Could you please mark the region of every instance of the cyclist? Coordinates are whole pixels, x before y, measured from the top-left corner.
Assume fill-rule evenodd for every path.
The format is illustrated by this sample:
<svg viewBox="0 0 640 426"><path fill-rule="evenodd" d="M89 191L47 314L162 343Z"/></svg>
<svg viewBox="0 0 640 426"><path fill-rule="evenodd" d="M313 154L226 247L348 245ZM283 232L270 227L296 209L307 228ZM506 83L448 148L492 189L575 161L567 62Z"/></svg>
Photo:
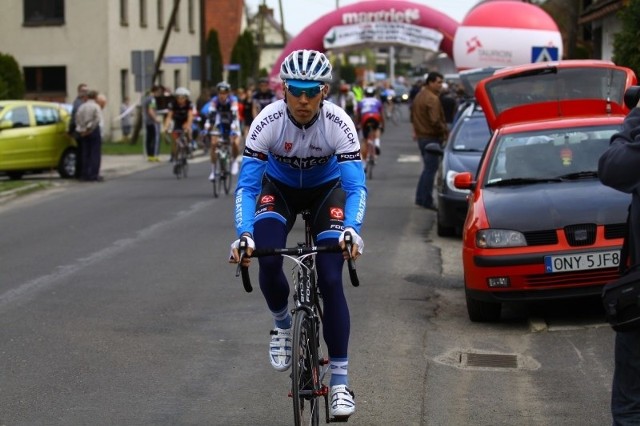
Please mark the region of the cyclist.
<svg viewBox="0 0 640 426"><path fill-rule="evenodd" d="M383 104L376 96L376 88L370 85L365 88L364 93L365 97L357 104L357 121L364 137L365 141L369 139L369 132L374 132L371 136L374 141L374 145L376 150L376 154L380 154L380 135L384 128L384 123ZM367 159L367 142L362 145L362 158Z"/></svg>
<svg viewBox="0 0 640 426"><path fill-rule="evenodd" d="M265 107L254 120L245 144L244 155L236 192L235 220L238 239L232 243L230 263L240 262L238 250L240 238L246 238L250 247L285 247L287 235L293 227L297 214L306 208L312 212L313 232L317 245L344 244L344 234L349 230L353 235L352 257L362 254L363 242L359 234L365 211L367 193L357 132L347 114L335 104L324 102L332 76L332 67L324 53L312 50L295 50L284 59L279 72L284 84L285 98ZM324 304L324 336L330 358L331 416L348 417L355 412L354 396L348 385L348 346L350 327L349 312L342 285L342 266L348 253L317 254L316 260L318 281ZM269 356L272 366L279 371L285 371L290 367L292 359L291 317L288 305L289 284L283 271L283 258L277 257L259 257L259 277L260 287L275 321L275 328L271 333ZM249 258L242 262L248 267Z"/></svg>
<svg viewBox="0 0 640 426"><path fill-rule="evenodd" d="M238 171L238 164L236 160L239 158L239 141L238 102L236 97L231 94L231 87L225 80L216 85L217 93L208 105L208 111L206 112L207 120L205 124L205 129L209 130L211 126L218 131L228 133L231 144L231 173L235 175ZM216 150L218 145L219 135L217 132L212 135L210 152L211 168L209 179L211 181L215 180L217 158L217 154Z"/></svg>
<svg viewBox="0 0 640 426"><path fill-rule="evenodd" d="M275 93L269 88L269 79L265 77L259 79L258 89L255 92L252 97L252 117L256 117L263 108L277 100Z"/></svg>
<svg viewBox="0 0 640 426"><path fill-rule="evenodd" d="M189 90L183 87L178 87L174 93L174 99L168 105L168 112L163 125L163 130L167 132L171 131L172 138L171 149L171 156L172 160L176 158L177 148L177 139L182 131L190 141L193 118L193 107L189 98L190 94Z"/></svg>
<svg viewBox="0 0 640 426"><path fill-rule="evenodd" d="M336 102L349 116L355 122L356 107L357 103L355 95L350 89L349 84L343 82L340 84L339 93Z"/></svg>

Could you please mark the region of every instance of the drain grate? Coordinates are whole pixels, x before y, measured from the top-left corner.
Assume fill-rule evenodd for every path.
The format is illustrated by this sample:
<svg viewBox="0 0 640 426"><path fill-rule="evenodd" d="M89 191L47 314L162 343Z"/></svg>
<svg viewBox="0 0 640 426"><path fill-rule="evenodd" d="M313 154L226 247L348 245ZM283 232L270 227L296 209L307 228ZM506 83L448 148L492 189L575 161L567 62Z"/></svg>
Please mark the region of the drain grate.
<svg viewBox="0 0 640 426"><path fill-rule="evenodd" d="M461 353L461 364L465 365L468 367L477 367L500 368L511 368L515 369L518 368L518 359L517 355L507 354L470 353Z"/></svg>

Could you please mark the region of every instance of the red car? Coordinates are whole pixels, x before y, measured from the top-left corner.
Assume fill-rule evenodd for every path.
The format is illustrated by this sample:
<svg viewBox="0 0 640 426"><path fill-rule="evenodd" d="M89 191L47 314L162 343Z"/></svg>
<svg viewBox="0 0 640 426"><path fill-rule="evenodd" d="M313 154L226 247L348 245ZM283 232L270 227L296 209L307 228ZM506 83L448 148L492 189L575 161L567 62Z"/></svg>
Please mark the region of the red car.
<svg viewBox="0 0 640 426"><path fill-rule="evenodd" d="M479 165L476 181L468 171L457 175L453 184L460 189L470 189L468 211L463 230L463 258L466 301L469 318L473 321L494 321L500 319L502 302L535 301L598 295L605 283L617 277L620 250L630 196L601 185L597 175L598 158L608 148L610 136L618 131L628 110L623 101L625 89L637 82L633 71L606 61L587 60L532 64L503 69L478 84L475 97L484 110L492 135Z"/></svg>

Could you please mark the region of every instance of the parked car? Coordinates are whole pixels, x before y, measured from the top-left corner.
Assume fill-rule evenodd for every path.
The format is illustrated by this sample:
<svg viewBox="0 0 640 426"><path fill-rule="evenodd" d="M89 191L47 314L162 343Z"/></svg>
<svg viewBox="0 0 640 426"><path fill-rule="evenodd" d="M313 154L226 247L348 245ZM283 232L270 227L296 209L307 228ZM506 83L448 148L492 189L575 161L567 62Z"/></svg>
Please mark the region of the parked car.
<svg viewBox="0 0 640 426"><path fill-rule="evenodd" d="M467 212L467 198L470 190L455 188L454 179L459 172L469 172L475 176L481 156L491 136L484 113L479 105L472 103L466 109L453 127L445 147L441 148L439 144L429 144L427 150L443 157L436 176L435 185L437 193L437 235L442 236L453 236L457 234L461 234Z"/></svg>
<svg viewBox="0 0 640 426"><path fill-rule="evenodd" d="M500 70L477 84L476 95L493 133L482 158L475 179L471 172L458 173L453 180L456 188L470 190L468 212L463 230L463 253L464 281L468 316L473 321L492 321L500 319L502 302L539 301L599 295L604 284L618 276L619 255L630 196L601 185L597 177L597 165L600 155L607 149L611 135L618 131L628 110L623 101L625 89L637 82L632 70L604 61L567 61L555 63L532 64Z"/></svg>
<svg viewBox="0 0 640 426"><path fill-rule="evenodd" d="M393 100L394 103L404 103L408 102L409 98L409 89L404 85L400 84L392 86L395 93Z"/></svg>
<svg viewBox="0 0 640 426"><path fill-rule="evenodd" d="M52 102L32 101L21 101L0 101L0 173L8 176L12 179L20 179L24 174L41 172L56 169L62 178L71 178L75 174L76 148L75 141L67 134L68 124L70 116L64 105Z"/></svg>

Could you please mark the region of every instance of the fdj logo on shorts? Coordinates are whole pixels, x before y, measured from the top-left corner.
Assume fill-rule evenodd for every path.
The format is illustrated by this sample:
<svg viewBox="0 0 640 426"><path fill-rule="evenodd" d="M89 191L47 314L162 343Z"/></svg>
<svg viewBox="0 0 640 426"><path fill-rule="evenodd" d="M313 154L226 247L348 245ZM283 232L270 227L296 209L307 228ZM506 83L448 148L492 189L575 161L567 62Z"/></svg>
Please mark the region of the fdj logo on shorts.
<svg viewBox="0 0 640 426"><path fill-rule="evenodd" d="M338 207L330 207L329 209L330 217L331 219L338 220L344 220L344 212L342 208Z"/></svg>

